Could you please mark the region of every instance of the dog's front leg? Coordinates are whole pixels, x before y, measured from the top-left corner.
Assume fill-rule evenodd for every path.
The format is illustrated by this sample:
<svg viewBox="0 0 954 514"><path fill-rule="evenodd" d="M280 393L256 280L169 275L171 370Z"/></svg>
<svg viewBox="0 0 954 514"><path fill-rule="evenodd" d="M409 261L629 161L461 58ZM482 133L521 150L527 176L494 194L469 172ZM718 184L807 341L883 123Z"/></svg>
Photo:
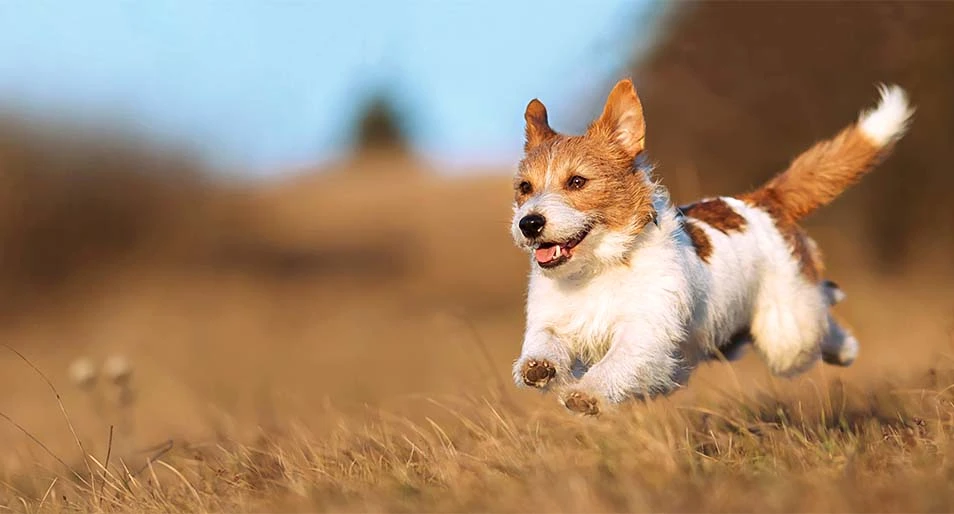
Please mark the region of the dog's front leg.
<svg viewBox="0 0 954 514"><path fill-rule="evenodd" d="M604 357L589 369L579 382L562 392L560 400L568 410L593 416L599 413L603 402L614 404L635 397L649 397L661 394L667 394L684 382L687 368L680 354L680 342L686 340L685 324L677 320L666 320L659 323L631 322L622 325L614 332L612 344Z"/></svg>
<svg viewBox="0 0 954 514"><path fill-rule="evenodd" d="M565 346L558 340L552 332L541 327L529 327L526 332L520 357L515 362L513 368L514 382L521 387L525 386L545 389L554 384L565 382L570 372L570 358Z"/></svg>

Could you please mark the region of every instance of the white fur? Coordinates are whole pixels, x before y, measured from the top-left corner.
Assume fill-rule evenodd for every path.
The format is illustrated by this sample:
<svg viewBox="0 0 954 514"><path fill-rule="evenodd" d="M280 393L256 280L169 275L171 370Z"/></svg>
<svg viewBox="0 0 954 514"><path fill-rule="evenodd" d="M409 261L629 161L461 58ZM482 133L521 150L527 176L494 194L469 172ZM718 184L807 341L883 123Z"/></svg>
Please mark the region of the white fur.
<svg viewBox="0 0 954 514"><path fill-rule="evenodd" d="M880 99L879 104L872 110L863 112L859 119L859 127L864 134L879 146L885 146L895 141L902 136L907 129L909 121L915 110L910 107L905 91L898 86L894 85L889 86L879 85Z"/></svg>

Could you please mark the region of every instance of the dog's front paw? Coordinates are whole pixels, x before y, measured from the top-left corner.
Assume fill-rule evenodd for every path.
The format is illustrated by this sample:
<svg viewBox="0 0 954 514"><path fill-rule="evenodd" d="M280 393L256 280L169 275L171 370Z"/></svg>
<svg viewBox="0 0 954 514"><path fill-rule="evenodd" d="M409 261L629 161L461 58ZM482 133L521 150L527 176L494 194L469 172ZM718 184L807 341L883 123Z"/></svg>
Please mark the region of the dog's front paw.
<svg viewBox="0 0 954 514"><path fill-rule="evenodd" d="M543 359L539 360L533 359L529 359L521 366L520 376L524 384L531 387L544 388L556 377L557 371L554 365L548 361Z"/></svg>
<svg viewBox="0 0 954 514"><path fill-rule="evenodd" d="M573 412L588 416L597 416L600 412L600 400L595 396L585 392L577 390L571 390L562 394L560 400L564 407Z"/></svg>

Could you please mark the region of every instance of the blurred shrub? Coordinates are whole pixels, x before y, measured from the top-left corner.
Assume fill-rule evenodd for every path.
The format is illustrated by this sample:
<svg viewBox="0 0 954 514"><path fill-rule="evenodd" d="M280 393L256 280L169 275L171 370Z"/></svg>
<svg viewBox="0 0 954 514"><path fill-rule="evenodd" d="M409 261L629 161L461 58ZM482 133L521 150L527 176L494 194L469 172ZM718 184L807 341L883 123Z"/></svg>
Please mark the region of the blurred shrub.
<svg viewBox="0 0 954 514"><path fill-rule="evenodd" d="M65 285L80 274L109 269L134 252L147 251L160 252L174 232L189 226L188 220L198 211L201 173L197 165L183 155L157 149L132 138L79 126L44 124L5 114L0 119L0 294L0 306L23 302L32 295L40 295Z"/></svg>
<svg viewBox="0 0 954 514"><path fill-rule="evenodd" d="M328 182L282 183L228 182L209 173L200 162L183 152L113 130L67 123L43 123L5 114L0 117L0 316L66 300L90 297L89 286L171 268L181 272L247 275L259 280L300 281L304 277L333 277L381 281L382 277L400 277L407 266L405 250L413 237L400 231L368 228L355 221L360 204L342 214L341 194L328 191ZM391 149L401 140L387 129L388 121L368 124L373 147ZM388 120L388 115L377 114L377 120Z"/></svg>

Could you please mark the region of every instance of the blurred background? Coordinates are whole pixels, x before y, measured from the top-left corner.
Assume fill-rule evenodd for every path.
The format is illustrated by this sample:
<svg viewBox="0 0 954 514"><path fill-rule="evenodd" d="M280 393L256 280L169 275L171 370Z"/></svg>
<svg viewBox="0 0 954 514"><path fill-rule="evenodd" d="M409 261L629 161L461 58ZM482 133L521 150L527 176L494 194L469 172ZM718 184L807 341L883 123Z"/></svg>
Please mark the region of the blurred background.
<svg viewBox="0 0 954 514"><path fill-rule="evenodd" d="M330 409L359 412L369 406L413 411L413 398L489 391L556 409L556 402L513 389L508 371L520 348L527 260L509 241L510 179L523 144L523 108L535 96L546 103L555 129L579 133L600 110L608 90L621 77L633 77L645 108L649 153L677 202L755 188L816 140L832 135L876 101L879 81L905 86L918 110L911 130L887 163L806 224L826 252L830 275L849 295L839 311L863 342L860 360L850 369L816 368L807 379L839 378L855 384L919 370L949 352L954 326L954 213L951 138L954 129L954 2L670 2L647 0L580 2L429 1L389 2L97 2L0 2L0 341L22 353L57 385L82 437L103 442L109 424L118 426L117 440L134 450L165 440L242 436L293 419L316 427L330 422ZM58 451L69 452L72 443L45 385L16 355L3 348L0 352L0 410ZM680 397L736 380L761 388L772 381L751 355L737 365L705 367ZM23 433L5 424L0 426L1 468L13 472L38 458Z"/></svg>

